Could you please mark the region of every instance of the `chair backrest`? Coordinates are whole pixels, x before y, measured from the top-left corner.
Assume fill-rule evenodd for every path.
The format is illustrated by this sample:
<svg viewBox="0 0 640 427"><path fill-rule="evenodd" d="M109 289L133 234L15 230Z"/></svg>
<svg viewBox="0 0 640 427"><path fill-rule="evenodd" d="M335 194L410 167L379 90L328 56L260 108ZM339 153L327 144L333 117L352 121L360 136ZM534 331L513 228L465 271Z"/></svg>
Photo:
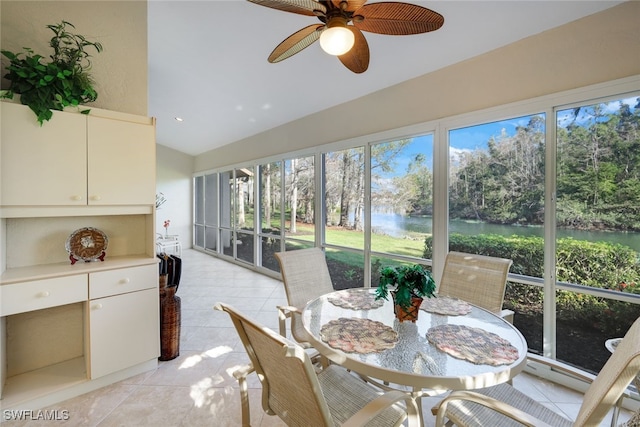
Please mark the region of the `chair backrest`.
<svg viewBox="0 0 640 427"><path fill-rule="evenodd" d="M487 256L452 251L447 254L443 274L438 287L438 294L458 298L479 306L495 313L500 312L502 308L508 273L513 260Z"/></svg>
<svg viewBox="0 0 640 427"><path fill-rule="evenodd" d="M229 314L262 384L262 405L265 412L277 415L289 426L333 426L333 421L309 356L300 346L269 329L253 321L229 305L218 303L216 308Z"/></svg>
<svg viewBox="0 0 640 427"><path fill-rule="evenodd" d="M287 298L288 304L301 310L310 301L320 296L334 291L324 252L319 248L310 248L276 253L275 255L279 263ZM291 332L294 338L300 342L306 341L303 326L298 314L293 314L292 319Z"/></svg>
<svg viewBox="0 0 640 427"><path fill-rule="evenodd" d="M616 403L622 394L631 382L640 371L640 317L633 324L585 393L582 405L573 426L598 426L610 410Z"/></svg>

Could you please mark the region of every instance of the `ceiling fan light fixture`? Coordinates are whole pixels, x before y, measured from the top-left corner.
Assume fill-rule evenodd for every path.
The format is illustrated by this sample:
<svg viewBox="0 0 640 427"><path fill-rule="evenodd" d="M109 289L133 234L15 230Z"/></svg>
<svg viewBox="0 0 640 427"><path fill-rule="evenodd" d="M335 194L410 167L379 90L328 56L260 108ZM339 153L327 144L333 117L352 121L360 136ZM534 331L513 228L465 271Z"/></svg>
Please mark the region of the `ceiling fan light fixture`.
<svg viewBox="0 0 640 427"><path fill-rule="evenodd" d="M331 25L332 23L327 24L327 28L321 33L319 41L322 49L327 53L331 55L338 56L345 54L352 48L355 42L355 38L353 32L346 27L346 23L343 23L338 20L335 24Z"/></svg>
<svg viewBox="0 0 640 427"><path fill-rule="evenodd" d="M437 30L444 24L444 17L437 12L418 5L396 1L377 1L367 5L367 0L249 0L250 2L277 10L308 16L315 16L321 23L306 26L284 39L271 53L267 59L269 63L276 63L291 57L319 40L322 49L330 55L336 56L345 67L357 74L363 73L368 69L370 57L369 45L362 31L388 35L406 35L419 34Z"/></svg>

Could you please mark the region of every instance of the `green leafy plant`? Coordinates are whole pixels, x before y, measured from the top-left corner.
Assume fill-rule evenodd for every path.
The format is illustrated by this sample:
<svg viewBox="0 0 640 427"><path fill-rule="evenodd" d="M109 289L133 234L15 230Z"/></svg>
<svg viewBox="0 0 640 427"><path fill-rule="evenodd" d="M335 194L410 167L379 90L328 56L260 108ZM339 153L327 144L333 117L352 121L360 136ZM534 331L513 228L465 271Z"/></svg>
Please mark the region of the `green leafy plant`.
<svg viewBox="0 0 640 427"><path fill-rule="evenodd" d="M350 269L344 272L344 277L348 280L353 280L357 273L354 269Z"/></svg>
<svg viewBox="0 0 640 427"><path fill-rule="evenodd" d="M395 292L395 303L404 308L411 306L411 300L412 296L417 296L422 298L434 296L436 286L431 273L420 264L402 265L393 267L389 266L381 268L379 284L376 289L376 299L388 299L388 292Z"/></svg>
<svg viewBox="0 0 640 427"><path fill-rule="evenodd" d="M89 73L91 66L90 55L86 49L91 48L100 53L103 49L101 43L88 41L84 36L69 32L68 27L75 28L72 24L63 20L60 24L46 26L56 34L51 39L49 44L55 52L50 56L51 62L46 62L43 56L35 53L31 48L23 48L23 52L15 53L4 49L0 52L11 61L7 67L8 72L4 77L10 81L10 88L0 97L12 99L14 94L19 94L21 103L28 106L35 113L40 124L51 119L54 110L62 111L66 107L77 107L81 104L95 101L98 95L93 87L94 83ZM89 109L80 111L84 114L89 114Z"/></svg>

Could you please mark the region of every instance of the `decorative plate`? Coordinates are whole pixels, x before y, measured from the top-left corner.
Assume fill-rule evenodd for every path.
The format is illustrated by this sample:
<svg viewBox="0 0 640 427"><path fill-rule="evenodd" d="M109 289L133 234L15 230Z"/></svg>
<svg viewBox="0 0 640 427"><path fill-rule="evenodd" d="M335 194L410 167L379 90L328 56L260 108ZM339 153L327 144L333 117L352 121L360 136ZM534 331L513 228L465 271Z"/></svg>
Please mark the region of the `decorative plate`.
<svg viewBox="0 0 640 427"><path fill-rule="evenodd" d="M76 260L82 260L86 262L94 261L98 259L103 260L108 243L108 239L104 232L98 229L90 227L86 227L74 231L67 239L65 244L65 248L69 253L73 265Z"/></svg>

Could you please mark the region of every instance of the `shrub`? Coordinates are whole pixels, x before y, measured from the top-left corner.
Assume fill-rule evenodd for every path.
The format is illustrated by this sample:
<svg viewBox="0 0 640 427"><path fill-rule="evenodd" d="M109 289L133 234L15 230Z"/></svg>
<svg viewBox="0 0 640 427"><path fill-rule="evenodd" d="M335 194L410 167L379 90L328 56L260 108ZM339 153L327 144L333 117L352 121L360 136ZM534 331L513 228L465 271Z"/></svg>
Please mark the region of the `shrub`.
<svg viewBox="0 0 640 427"><path fill-rule="evenodd" d="M632 249L622 245L605 242L580 241L570 238L558 239L556 250L557 264L556 276L558 281L629 293L640 294L640 254ZM450 234L449 250L513 259L513 264L509 272L534 277L543 277L544 263L544 242L542 237L522 236L480 235L470 236L458 234ZM558 290L556 297L557 319L565 321L586 324L615 336L625 332L640 314L640 305L596 297L576 292ZM539 287L509 283L505 295L505 306L517 312L542 311L543 289ZM428 236L425 241L424 258L431 258L433 253L432 237Z"/></svg>

